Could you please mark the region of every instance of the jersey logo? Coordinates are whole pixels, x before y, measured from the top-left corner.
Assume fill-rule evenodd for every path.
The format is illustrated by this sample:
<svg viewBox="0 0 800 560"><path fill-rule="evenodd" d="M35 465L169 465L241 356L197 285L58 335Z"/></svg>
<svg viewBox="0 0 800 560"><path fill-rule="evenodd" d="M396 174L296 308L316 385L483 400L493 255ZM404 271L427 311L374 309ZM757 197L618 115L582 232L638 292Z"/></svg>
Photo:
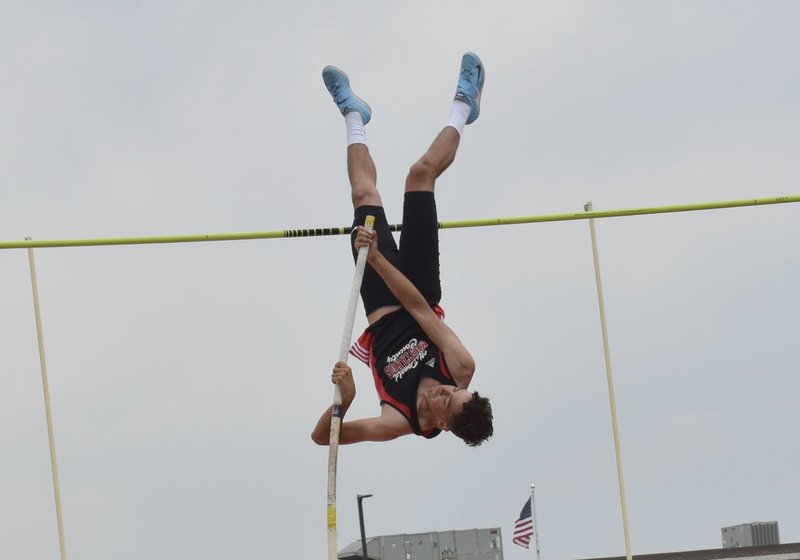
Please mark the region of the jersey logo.
<svg viewBox="0 0 800 560"><path fill-rule="evenodd" d="M432 358L426 362L425 361L425 365L432 368L433 367L435 367L435 358Z"/></svg>
<svg viewBox="0 0 800 560"><path fill-rule="evenodd" d="M407 372L417 367L420 362L427 356L428 341L413 338L402 348L395 354L386 358L387 364L384 368L384 373L386 377L398 383Z"/></svg>

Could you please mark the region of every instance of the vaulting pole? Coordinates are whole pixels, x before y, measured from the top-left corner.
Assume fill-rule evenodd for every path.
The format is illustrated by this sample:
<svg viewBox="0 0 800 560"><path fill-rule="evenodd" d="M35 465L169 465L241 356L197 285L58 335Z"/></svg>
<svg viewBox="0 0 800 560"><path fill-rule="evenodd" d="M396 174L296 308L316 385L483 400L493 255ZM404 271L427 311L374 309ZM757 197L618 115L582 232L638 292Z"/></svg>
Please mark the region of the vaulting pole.
<svg viewBox="0 0 800 560"><path fill-rule="evenodd" d="M29 264L32 288L36 329L45 407L49 446L50 451L52 476L53 482L60 553L61 560L67 560L64 533L56 452L49 388L40 307L37 278L33 250L28 248Z"/></svg>
<svg viewBox="0 0 800 560"><path fill-rule="evenodd" d="M616 410L616 405L609 346L600 268L594 220L589 219L598 301L606 372L615 452L624 536L627 560L632 560L630 535L621 452ZM592 204L590 200L584 207L587 212L592 211Z"/></svg>
<svg viewBox="0 0 800 560"><path fill-rule="evenodd" d="M328 553L328 560L337 560L338 553L337 546L338 538L336 512L336 485L339 438L342 414L342 396L338 384L334 390L329 446L327 501ZM339 354L339 361L347 363L352 339L352 335L359 294L367 259L368 247L361 247L358 252L357 260L345 319ZM367 216L365 222L365 227L371 230L374 226L375 216Z"/></svg>
<svg viewBox="0 0 800 560"><path fill-rule="evenodd" d="M0 242L0 249L75 247L123 245L159 244L266 239L345 235L352 231L348 226L252 232L138 237L121 238L72 239L56 240ZM800 195L791 195L768 198L762 198L701 203L592 212L494 218L439 222L439 229L445 229L523 224L602 218L622 217L669 213L768 205L800 202ZM400 231L401 226L396 223L390 226L391 231Z"/></svg>

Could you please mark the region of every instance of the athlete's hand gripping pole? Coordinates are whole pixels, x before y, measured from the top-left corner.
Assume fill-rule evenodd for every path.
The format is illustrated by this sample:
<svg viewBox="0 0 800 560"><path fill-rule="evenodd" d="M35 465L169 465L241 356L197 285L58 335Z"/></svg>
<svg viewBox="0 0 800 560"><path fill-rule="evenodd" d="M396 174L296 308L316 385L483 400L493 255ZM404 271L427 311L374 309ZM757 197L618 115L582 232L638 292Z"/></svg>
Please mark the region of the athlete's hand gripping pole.
<svg viewBox="0 0 800 560"><path fill-rule="evenodd" d="M328 560L337 560L338 553L337 548L336 497L336 485L338 450L342 413L342 396L338 384L334 390L329 446L327 501L328 552ZM358 252L354 276L346 314L339 355L339 361L347 363L359 294L367 259L368 247L361 247ZM366 228L371 230L374 226L375 216L367 216L364 224Z"/></svg>

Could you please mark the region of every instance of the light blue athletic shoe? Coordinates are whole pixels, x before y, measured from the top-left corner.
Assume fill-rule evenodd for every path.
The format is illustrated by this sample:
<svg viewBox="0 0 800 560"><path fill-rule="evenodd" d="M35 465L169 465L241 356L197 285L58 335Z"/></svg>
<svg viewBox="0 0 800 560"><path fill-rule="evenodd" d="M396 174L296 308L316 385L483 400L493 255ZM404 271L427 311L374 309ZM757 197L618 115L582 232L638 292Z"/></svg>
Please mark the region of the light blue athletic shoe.
<svg viewBox="0 0 800 560"><path fill-rule="evenodd" d="M331 66L326 66L321 73L326 87L343 115L349 112L356 111L360 113L362 118L363 124L365 125L371 120L371 108L367 103L355 95L350 87L350 83L347 74L338 68Z"/></svg>
<svg viewBox="0 0 800 560"><path fill-rule="evenodd" d="M462 56L460 75L455 96L455 99L463 101L469 104L471 108L471 112L465 124L470 124L478 118L480 111L480 101L485 78L485 73L483 63L475 53L468 52Z"/></svg>

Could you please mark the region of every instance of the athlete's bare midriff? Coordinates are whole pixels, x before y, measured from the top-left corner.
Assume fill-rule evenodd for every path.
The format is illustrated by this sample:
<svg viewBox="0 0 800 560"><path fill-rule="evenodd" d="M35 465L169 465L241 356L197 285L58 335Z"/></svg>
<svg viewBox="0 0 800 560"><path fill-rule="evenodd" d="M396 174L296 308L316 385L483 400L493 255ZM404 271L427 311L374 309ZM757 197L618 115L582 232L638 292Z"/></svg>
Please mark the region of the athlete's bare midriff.
<svg viewBox="0 0 800 560"><path fill-rule="evenodd" d="M381 307L375 310L367 315L368 324L371 325L386 315L401 308L401 306L387 306Z"/></svg>

